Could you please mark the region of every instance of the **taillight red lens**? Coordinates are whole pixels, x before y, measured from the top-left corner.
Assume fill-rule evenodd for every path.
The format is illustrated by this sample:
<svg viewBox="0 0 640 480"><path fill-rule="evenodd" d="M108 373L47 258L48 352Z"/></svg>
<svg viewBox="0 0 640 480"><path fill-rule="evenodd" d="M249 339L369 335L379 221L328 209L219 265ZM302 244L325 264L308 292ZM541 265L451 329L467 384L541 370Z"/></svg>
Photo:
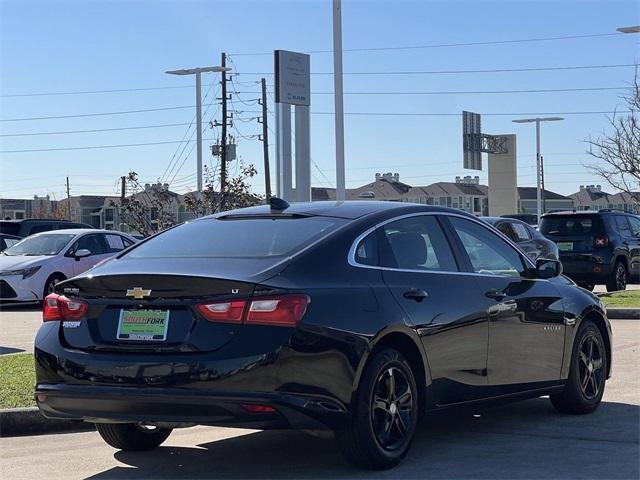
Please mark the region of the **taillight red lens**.
<svg viewBox="0 0 640 480"><path fill-rule="evenodd" d="M597 236L599 237L594 237L594 247L599 248L605 247L607 246L609 241L608 237L604 236Z"/></svg>
<svg viewBox="0 0 640 480"><path fill-rule="evenodd" d="M43 303L43 321L74 320L79 320L84 317L88 309L88 304L83 301L75 299L70 299L65 296L54 294L50 294L45 299Z"/></svg>
<svg viewBox="0 0 640 480"><path fill-rule="evenodd" d="M58 304L57 300L59 295L54 293L48 295L43 302L43 322L61 320L61 313Z"/></svg>
<svg viewBox="0 0 640 480"><path fill-rule="evenodd" d="M275 297L265 297L252 300L246 316L246 324L257 324L295 327L303 317L310 301L309 297L305 295L287 295Z"/></svg>
<svg viewBox="0 0 640 480"><path fill-rule="evenodd" d="M197 309L208 321L224 323L240 323L295 327L300 321L305 313L310 300L307 295L294 295L261 297L250 300L240 300L224 302L215 302L197 305Z"/></svg>
<svg viewBox="0 0 640 480"><path fill-rule="evenodd" d="M220 302L216 302L198 305L197 308L200 313L208 320L213 322L230 323L242 323L244 312L247 302L244 300L236 300L238 301Z"/></svg>

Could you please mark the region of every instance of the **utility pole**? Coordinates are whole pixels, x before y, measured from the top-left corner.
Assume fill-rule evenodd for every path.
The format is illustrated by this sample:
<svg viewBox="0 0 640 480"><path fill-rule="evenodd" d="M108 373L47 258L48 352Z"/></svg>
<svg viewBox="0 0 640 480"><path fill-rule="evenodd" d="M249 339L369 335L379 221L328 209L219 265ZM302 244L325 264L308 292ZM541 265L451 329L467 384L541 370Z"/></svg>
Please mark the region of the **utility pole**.
<svg viewBox="0 0 640 480"><path fill-rule="evenodd" d="M67 212L67 216L68 220L71 220L71 208L70 193L70 189L69 178L67 175L66 180L66 189L68 204Z"/></svg>
<svg viewBox="0 0 640 480"><path fill-rule="evenodd" d="M263 145L264 170L265 178L265 196L268 203L271 197L270 173L269 158L268 135L268 114L267 101L266 78L261 78L262 96L261 102L262 110L262 121L261 121L263 129L262 137Z"/></svg>
<svg viewBox="0 0 640 480"><path fill-rule="evenodd" d="M227 142L227 88L226 84L227 80L227 76L225 72L226 66L226 53L222 52L221 57L221 67L223 68L222 75L221 89L222 97L222 117L221 150L220 191L220 210L224 212L225 202L226 188L227 148L226 150Z"/></svg>
<svg viewBox="0 0 640 480"><path fill-rule="evenodd" d="M121 178L121 199L124 200L126 196L126 178L127 177L123 176Z"/></svg>

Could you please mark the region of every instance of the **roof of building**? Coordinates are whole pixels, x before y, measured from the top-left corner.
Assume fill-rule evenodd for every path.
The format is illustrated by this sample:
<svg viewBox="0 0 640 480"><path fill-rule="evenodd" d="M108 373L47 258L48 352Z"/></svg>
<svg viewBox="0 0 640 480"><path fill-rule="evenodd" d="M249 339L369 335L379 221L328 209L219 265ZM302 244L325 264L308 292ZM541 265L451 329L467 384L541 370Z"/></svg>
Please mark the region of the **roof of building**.
<svg viewBox="0 0 640 480"><path fill-rule="evenodd" d="M521 200L533 200L537 199L537 187L517 187L518 193ZM545 200L572 200L571 197L564 196L551 191L544 189L544 196Z"/></svg>

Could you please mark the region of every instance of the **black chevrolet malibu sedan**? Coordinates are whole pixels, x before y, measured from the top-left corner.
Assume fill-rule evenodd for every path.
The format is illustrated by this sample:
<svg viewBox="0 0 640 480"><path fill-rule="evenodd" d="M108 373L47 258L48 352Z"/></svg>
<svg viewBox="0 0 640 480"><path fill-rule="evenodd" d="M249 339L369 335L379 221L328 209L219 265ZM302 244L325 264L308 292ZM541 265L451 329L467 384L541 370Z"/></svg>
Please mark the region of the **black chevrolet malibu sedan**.
<svg viewBox="0 0 640 480"><path fill-rule="evenodd" d="M540 258L535 265L510 240L485 222L456 210L407 204L374 202L287 204L276 199L271 205L226 212L177 226L138 244L98 267L58 285L56 292L45 299L42 325L36 338L37 404L45 417L93 422L106 442L119 450L144 450L159 446L174 428L198 424L255 428L332 429L348 460L360 467L382 469L396 465L407 453L420 417L448 409L549 395L555 408L563 413L588 414L599 406L611 366L611 329L604 308L597 298L562 276L559 262Z"/></svg>

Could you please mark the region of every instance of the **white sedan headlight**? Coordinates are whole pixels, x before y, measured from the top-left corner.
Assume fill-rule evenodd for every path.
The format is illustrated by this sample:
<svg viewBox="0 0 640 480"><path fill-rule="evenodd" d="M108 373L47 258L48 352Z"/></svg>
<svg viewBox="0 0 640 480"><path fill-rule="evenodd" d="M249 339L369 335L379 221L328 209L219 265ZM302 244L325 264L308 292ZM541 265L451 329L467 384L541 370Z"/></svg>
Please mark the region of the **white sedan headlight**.
<svg viewBox="0 0 640 480"><path fill-rule="evenodd" d="M0 272L0 275L22 275L22 279L26 279L32 276L38 271L40 270L41 266L33 266L35 267L31 267L22 269L8 271Z"/></svg>

